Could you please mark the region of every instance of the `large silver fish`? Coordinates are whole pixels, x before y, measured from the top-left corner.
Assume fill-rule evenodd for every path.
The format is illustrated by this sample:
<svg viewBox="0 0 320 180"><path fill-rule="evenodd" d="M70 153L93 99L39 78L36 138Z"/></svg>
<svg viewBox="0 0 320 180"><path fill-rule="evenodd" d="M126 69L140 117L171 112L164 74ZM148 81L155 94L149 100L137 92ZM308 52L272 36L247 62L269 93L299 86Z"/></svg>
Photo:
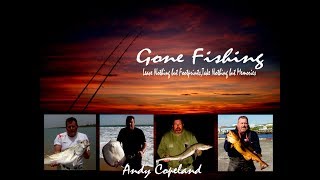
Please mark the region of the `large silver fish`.
<svg viewBox="0 0 320 180"><path fill-rule="evenodd" d="M195 154L196 150L207 150L213 147L210 145L206 145L201 143L197 143L195 144L194 144L189 147L182 153L178 155L170 157L167 157L156 160L156 164L158 165L160 161L165 161L169 160L170 161L175 160L179 160L179 161L184 159L194 154Z"/></svg>
<svg viewBox="0 0 320 180"><path fill-rule="evenodd" d="M80 158L83 154L87 148L90 144L88 140L83 140L77 144L64 150L64 151L50 155L44 158L44 164L60 164L65 165L72 164L72 166L76 166Z"/></svg>
<svg viewBox="0 0 320 180"><path fill-rule="evenodd" d="M102 149L103 156L106 163L113 167L115 167L122 166L124 163L126 159L125 154L120 142L115 140L110 140Z"/></svg>

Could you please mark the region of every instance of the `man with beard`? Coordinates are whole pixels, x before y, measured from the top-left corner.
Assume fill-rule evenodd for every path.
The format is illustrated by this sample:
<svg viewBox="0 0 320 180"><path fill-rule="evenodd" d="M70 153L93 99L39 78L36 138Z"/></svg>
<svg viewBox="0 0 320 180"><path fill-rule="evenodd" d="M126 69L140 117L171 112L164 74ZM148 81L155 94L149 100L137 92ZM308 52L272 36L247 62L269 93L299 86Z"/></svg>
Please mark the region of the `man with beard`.
<svg viewBox="0 0 320 180"><path fill-rule="evenodd" d="M197 140L193 133L185 129L184 128L184 124L182 120L182 119L177 118L173 120L172 129L164 134L161 139L157 152L160 158L169 157L178 155L182 153L190 146L199 142ZM194 169L193 164L194 158L191 156L188 157L180 161L175 160L171 161L166 161L169 168L175 168L179 167L180 164L182 164L182 168L193 169ZM196 151L197 156L200 156L202 153L201 149Z"/></svg>
<svg viewBox="0 0 320 180"><path fill-rule="evenodd" d="M116 140L122 142L124 152L126 157L126 161L123 166L127 164L129 164L131 169L139 170L142 166L142 156L144 155L147 146L145 136L142 130L138 128L135 127L135 120L133 116L127 116L126 121L126 127L121 129Z"/></svg>
<svg viewBox="0 0 320 180"><path fill-rule="evenodd" d="M235 132L239 136L243 145L248 148L253 150L253 152L257 154L261 154L261 149L258 134L254 131L250 130L248 119L246 116L240 116L238 119L237 125L235 129L231 131ZM224 148L226 152L227 152L230 159L228 169L228 171L245 172L255 172L256 169L252 160L247 161L235 148L231 147L231 143L226 139L224 144Z"/></svg>

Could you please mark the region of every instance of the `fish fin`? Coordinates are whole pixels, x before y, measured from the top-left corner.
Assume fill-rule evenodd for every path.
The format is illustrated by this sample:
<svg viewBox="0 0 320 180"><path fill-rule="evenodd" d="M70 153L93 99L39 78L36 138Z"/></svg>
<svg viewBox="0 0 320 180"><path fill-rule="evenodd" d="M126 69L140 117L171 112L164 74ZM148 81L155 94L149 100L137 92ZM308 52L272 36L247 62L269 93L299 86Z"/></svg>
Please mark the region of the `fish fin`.
<svg viewBox="0 0 320 180"><path fill-rule="evenodd" d="M251 159L251 158L252 157L248 156L243 155L243 156L247 161Z"/></svg>

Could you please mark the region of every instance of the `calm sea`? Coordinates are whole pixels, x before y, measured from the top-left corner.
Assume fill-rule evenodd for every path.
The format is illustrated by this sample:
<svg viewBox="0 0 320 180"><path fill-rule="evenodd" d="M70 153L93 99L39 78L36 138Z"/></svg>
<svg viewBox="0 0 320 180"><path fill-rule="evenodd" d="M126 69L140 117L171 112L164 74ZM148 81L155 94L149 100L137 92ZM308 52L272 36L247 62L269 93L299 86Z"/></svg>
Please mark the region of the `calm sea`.
<svg viewBox="0 0 320 180"><path fill-rule="evenodd" d="M153 130L153 126L136 126L136 127L141 129L144 133L146 139L147 145L146 151L143 157L142 161L142 165L153 167L154 167L153 161L154 159L154 155ZM118 127L120 126L109 126L107 127L100 127L100 153L99 157L102 158L103 158L102 151L103 146L111 140L111 139L116 140L118 135L118 134L123 127L124 126Z"/></svg>
<svg viewBox="0 0 320 180"><path fill-rule="evenodd" d="M84 170L96 170L96 127L79 127L78 130L78 132L85 133L88 137L91 145L90 146L90 158L88 159L84 159ZM44 155L49 155L53 154L53 146L54 140L57 135L58 134L66 131L66 129L64 128L44 128Z"/></svg>

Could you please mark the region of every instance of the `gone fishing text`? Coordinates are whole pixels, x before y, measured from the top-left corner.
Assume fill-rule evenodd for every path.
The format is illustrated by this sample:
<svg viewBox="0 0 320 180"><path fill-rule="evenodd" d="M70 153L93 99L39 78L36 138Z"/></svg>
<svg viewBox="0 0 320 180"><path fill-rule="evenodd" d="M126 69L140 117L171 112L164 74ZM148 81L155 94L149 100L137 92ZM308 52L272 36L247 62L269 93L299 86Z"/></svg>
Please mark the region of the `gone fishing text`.
<svg viewBox="0 0 320 180"><path fill-rule="evenodd" d="M196 61L199 60L199 59L209 63L213 62L217 64L219 63L226 64L224 63L234 62L238 63L240 62L244 63L251 62L256 63L255 68L256 69L262 69L264 60L260 58L264 57L263 56L263 52L256 57L251 57L247 55L245 55L240 58L236 56L239 55L239 51L235 51L234 53L234 57L231 58L230 56L233 51L233 48L229 48L223 55L217 55L211 58L209 56L211 53L211 51L207 51L206 55L204 55L203 50L204 52L204 48L198 48L194 50L192 57L192 65L196 64ZM176 58L168 55L164 56L156 55L152 57L150 57L151 53L152 53L151 49L147 48L144 48L138 52L136 59L138 63L143 63L147 66L151 63L159 63L161 62L166 63L171 61L173 62L177 62L179 63L184 62L183 55L184 54L179 54Z"/></svg>

